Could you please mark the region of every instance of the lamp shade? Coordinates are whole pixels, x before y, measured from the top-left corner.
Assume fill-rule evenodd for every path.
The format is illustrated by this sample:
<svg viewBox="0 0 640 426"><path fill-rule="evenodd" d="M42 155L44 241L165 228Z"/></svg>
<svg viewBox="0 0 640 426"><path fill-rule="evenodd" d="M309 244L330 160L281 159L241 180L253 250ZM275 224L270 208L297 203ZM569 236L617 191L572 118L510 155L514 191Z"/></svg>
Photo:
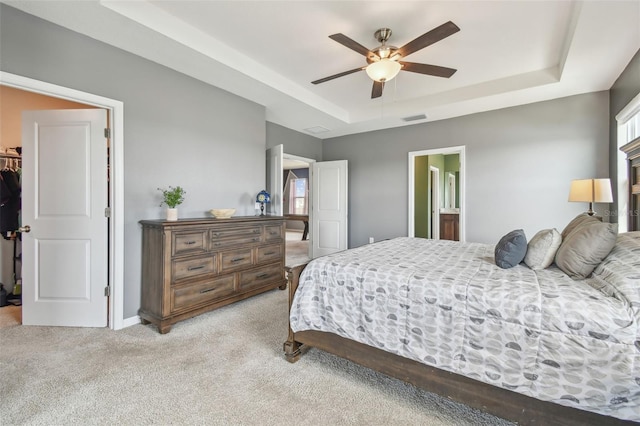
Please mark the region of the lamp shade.
<svg viewBox="0 0 640 426"><path fill-rule="evenodd" d="M366 71L369 77L375 81L380 82L387 82L391 80L396 77L399 72L401 68L401 64L393 60L386 58L384 58L376 62L373 62L367 66Z"/></svg>
<svg viewBox="0 0 640 426"><path fill-rule="evenodd" d="M608 203L613 202L613 200L610 179L584 179L580 180L572 180L571 185L570 192L568 201L573 202L585 202Z"/></svg>
<svg viewBox="0 0 640 426"><path fill-rule="evenodd" d="M261 203L270 203L270 194L265 190L263 190L259 192L256 197L256 202Z"/></svg>

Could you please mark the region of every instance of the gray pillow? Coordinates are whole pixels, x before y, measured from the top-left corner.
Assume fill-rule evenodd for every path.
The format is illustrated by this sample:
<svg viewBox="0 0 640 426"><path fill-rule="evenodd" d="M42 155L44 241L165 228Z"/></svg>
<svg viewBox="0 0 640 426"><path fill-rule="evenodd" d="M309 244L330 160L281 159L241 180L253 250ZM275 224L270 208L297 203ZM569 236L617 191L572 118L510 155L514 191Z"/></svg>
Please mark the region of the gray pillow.
<svg viewBox="0 0 640 426"><path fill-rule="evenodd" d="M582 213L574 218L564 229L561 234L562 240L564 240L572 231L583 223L594 222L598 221L601 222L601 219L595 216L591 216L586 213Z"/></svg>
<svg viewBox="0 0 640 426"><path fill-rule="evenodd" d="M610 223L603 223L597 220L595 221L589 221L578 226L570 232L568 236L563 240L555 256L555 262L558 267L568 275L575 280L587 278L593 271L612 250L616 242L618 225Z"/></svg>
<svg viewBox="0 0 640 426"><path fill-rule="evenodd" d="M541 270L546 268L553 263L556 253L561 244L562 240L561 234L554 228L539 231L528 243L527 250L524 260L525 264L533 270Z"/></svg>
<svg viewBox="0 0 640 426"><path fill-rule="evenodd" d="M527 241L523 229L519 229L510 232L501 238L497 245L496 244L494 253L496 265L504 269L512 268L522 262L525 257L527 250Z"/></svg>

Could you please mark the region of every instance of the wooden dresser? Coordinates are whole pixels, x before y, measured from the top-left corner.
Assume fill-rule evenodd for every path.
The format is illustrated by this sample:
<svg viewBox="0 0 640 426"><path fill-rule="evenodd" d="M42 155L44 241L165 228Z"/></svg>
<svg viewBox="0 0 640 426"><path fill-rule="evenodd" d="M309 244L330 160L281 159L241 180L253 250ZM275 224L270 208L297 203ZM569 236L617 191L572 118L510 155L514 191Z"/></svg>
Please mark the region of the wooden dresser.
<svg viewBox="0 0 640 426"><path fill-rule="evenodd" d="M273 216L251 216L225 219L182 219L177 221L151 220L139 221L142 225L142 291L139 315L143 322L156 324L160 333L168 333L174 323L278 287L282 289L287 288L284 270L285 248L285 222L283 217Z"/></svg>

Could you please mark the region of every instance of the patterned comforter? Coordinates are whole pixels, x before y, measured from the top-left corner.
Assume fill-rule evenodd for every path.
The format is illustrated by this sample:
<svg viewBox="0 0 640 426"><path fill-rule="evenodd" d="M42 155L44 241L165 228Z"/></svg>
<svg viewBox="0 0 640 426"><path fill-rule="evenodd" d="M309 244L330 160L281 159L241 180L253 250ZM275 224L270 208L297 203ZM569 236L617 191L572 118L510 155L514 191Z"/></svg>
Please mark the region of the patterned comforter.
<svg viewBox="0 0 640 426"><path fill-rule="evenodd" d="M290 320L292 331L315 330L333 333L416 361L540 399L625 419L640 421L640 232L619 235L617 246L588 280L574 281L554 266L536 272L522 264L507 270L495 266L492 245L412 238L397 238L315 259L303 271L291 311Z"/></svg>

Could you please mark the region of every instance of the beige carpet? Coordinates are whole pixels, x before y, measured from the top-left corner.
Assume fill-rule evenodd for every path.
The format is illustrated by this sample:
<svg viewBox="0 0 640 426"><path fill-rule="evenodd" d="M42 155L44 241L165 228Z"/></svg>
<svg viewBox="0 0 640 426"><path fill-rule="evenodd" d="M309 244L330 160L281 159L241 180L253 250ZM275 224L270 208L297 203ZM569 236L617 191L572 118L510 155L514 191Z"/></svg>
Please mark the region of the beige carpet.
<svg viewBox="0 0 640 426"><path fill-rule="evenodd" d="M275 290L177 324L168 335L160 335L152 325L137 325L121 330L17 326L0 329L0 423L4 425L256 425L475 425L508 424L501 420L438 397L317 350L311 350L293 365L284 360L282 350L287 328L287 292Z"/></svg>
<svg viewBox="0 0 640 426"><path fill-rule="evenodd" d="M301 232L291 231L286 231L286 254L285 265L290 266L294 266L300 264L307 263L310 259L308 256L309 240L301 240L302 234Z"/></svg>

